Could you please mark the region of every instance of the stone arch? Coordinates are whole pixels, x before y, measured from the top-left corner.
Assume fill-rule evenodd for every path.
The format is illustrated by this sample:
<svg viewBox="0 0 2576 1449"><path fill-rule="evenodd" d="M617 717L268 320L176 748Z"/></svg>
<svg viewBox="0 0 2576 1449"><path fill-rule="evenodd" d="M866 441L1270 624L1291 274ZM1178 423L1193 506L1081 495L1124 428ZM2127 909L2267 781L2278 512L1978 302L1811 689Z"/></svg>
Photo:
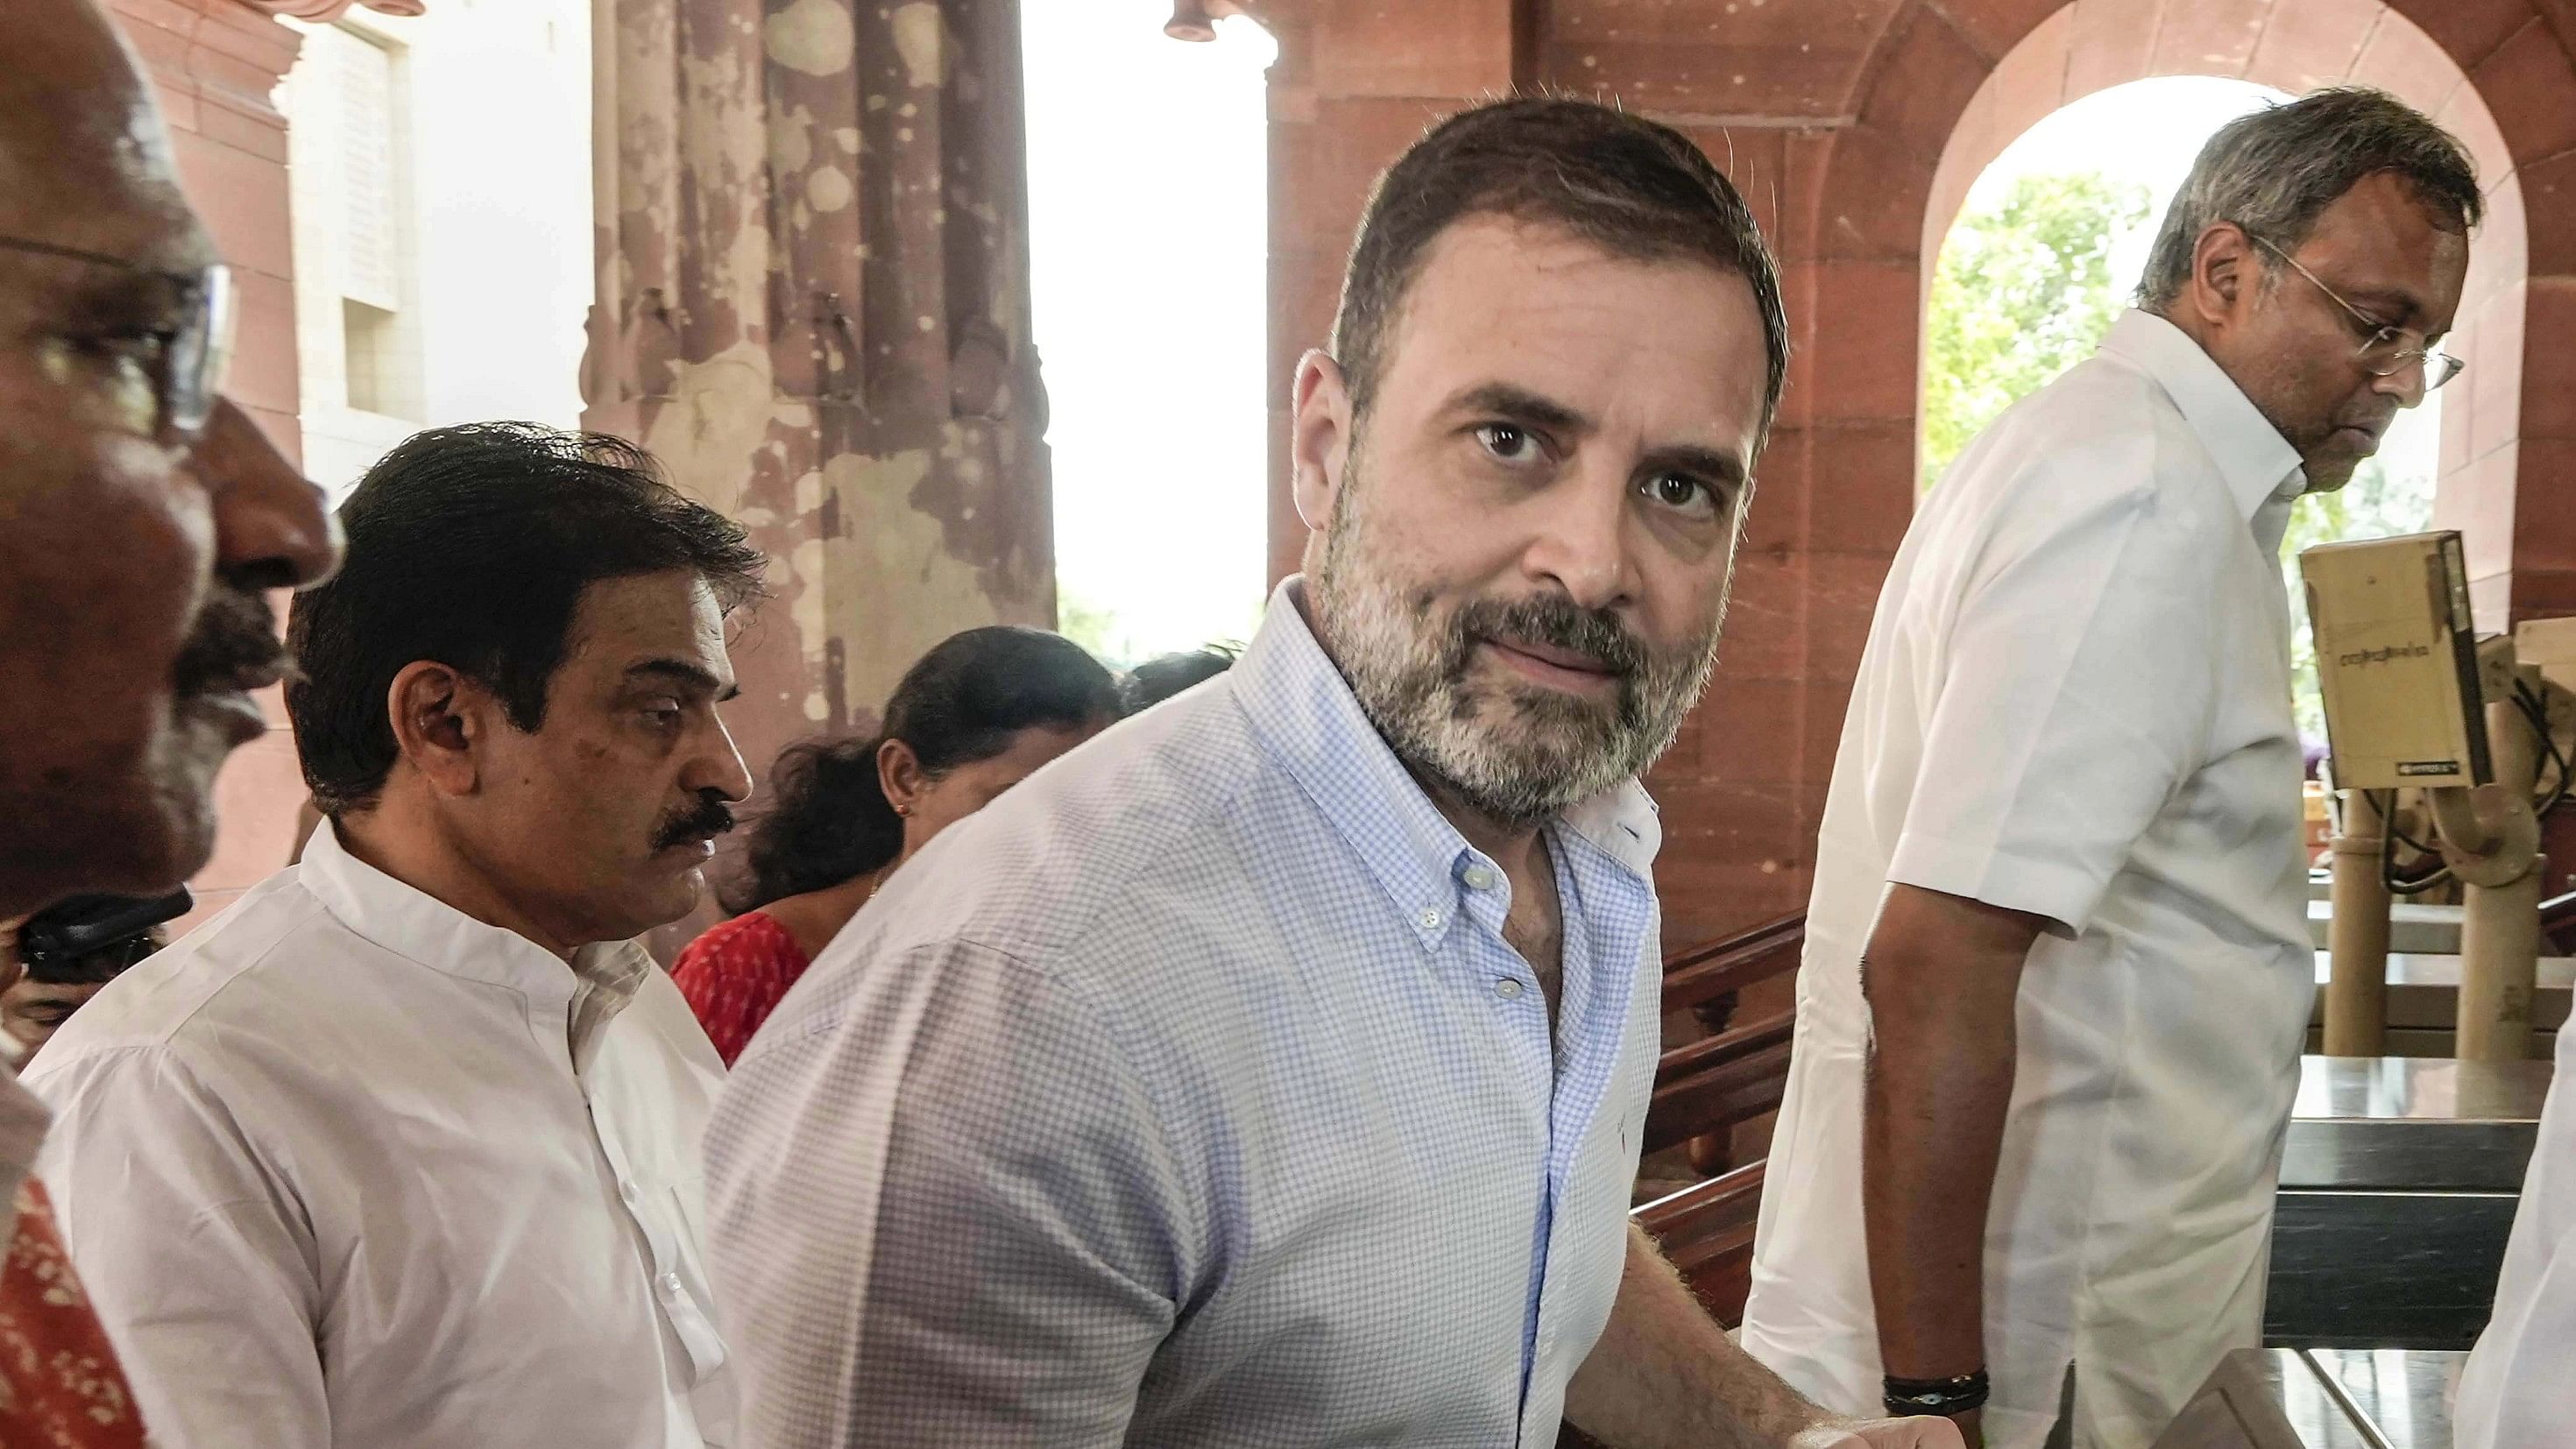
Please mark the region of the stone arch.
<svg viewBox="0 0 2576 1449"><path fill-rule="evenodd" d="M1609 98L1686 130L1739 183L1778 253L1797 351L1741 549L1717 683L1650 782L1664 808L1665 849L1656 866L1672 945L1713 938L1804 903L1815 837L1852 679L1883 578L1912 512L1922 275L1951 216L1932 217L1941 163L1957 141L1967 179L2026 124L1974 113L1979 91L2000 71L2059 71L2053 105L2117 81L2192 70L2275 79L2373 79L2451 121L2516 199L2500 198L2482 244L2476 371L2491 394L2512 366L2522 374L2497 408L2464 376L2469 457L2449 457L2441 516L2473 537L2483 619L2576 610L2576 410L2576 354L2553 354L2547 343L2576 332L2576 0L1424 0L1403 6L1340 0L1227 0L1259 14L1282 47L1271 72L1273 569L1292 570L1305 533L1287 503L1285 398L1297 351L1324 338L1352 228L1371 177L1432 119L1481 98L1532 86ZM2380 17L2346 55L2353 16Z"/></svg>
<svg viewBox="0 0 2576 1449"><path fill-rule="evenodd" d="M1893 17L1863 73L1850 122L1830 140L1808 228L1821 269L1803 379L1812 389L1807 419L1820 440L1837 433L1882 434L1896 421L1911 459L1921 310L1899 346L1883 310L1865 318L1838 304L1825 280L1853 265L1897 263L1916 297L1970 183L2012 139L2064 104L2110 86L2155 75L2198 74L2247 79L2293 93L2342 80L2383 86L2442 121L2468 144L2488 190L2491 211L2479 236L2460 320L2472 370L2445 400L2437 518L2467 533L2481 623L2576 610L2576 513L2553 497L2576 454L2576 359L2541 342L2576 323L2576 68L2558 24L2525 0L2466 5L2410 0L2149 0L2090 0L2034 5L2025 0L1953 0ZM1900 508L1911 472L1871 477L1866 507Z"/></svg>

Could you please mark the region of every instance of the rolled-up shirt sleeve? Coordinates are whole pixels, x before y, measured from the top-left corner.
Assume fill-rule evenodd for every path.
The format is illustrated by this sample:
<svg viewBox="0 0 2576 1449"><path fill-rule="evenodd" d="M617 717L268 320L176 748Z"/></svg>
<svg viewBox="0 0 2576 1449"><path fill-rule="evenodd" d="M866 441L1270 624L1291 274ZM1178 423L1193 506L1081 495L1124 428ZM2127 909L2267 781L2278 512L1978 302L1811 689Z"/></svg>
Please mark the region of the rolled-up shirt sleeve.
<svg viewBox="0 0 2576 1449"><path fill-rule="evenodd" d="M333 1443L317 1338L318 1290L312 1243L294 1203L261 1162L222 1099L166 1047L118 1047L36 1064L27 1081L56 1114L39 1166L77 1269L122 1361L156 1442L205 1449L325 1449Z"/></svg>
<svg viewBox="0 0 2576 1449"><path fill-rule="evenodd" d="M2042 500L1991 541L1943 628L1916 646L1934 651L1934 691L1914 787L1889 867L1890 880L2042 916L2081 933L2139 839L2204 751L2214 704L2212 610L2224 541L2169 515L2176 501L2143 484L2132 489L2024 489Z"/></svg>
<svg viewBox="0 0 2576 1449"><path fill-rule="evenodd" d="M758 1042L737 1069L709 1141L717 1295L746 1385L746 1443L759 1449L860 1445L1113 1446L1123 1442L1141 1381L1186 1298L1198 1247L1160 1112L1094 1004L1079 986L989 947L952 941L870 962L846 1008Z"/></svg>

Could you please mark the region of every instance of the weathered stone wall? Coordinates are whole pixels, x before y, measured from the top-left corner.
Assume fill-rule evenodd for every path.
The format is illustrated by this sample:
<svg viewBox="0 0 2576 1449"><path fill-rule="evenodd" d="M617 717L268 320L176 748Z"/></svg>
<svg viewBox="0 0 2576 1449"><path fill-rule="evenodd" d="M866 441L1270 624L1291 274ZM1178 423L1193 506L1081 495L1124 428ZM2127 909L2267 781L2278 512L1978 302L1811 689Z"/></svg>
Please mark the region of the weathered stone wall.
<svg viewBox="0 0 2576 1449"><path fill-rule="evenodd" d="M773 559L774 598L746 625L733 655L746 692L729 714L755 772L785 743L807 734L866 730L904 666L952 631L998 621L1052 627L1054 591L1044 395L1031 342L1018 6L1008 0L916 0L892 6L819 0L600 0L595 31L599 289L583 376L588 425L642 440L695 496L744 521Z"/></svg>

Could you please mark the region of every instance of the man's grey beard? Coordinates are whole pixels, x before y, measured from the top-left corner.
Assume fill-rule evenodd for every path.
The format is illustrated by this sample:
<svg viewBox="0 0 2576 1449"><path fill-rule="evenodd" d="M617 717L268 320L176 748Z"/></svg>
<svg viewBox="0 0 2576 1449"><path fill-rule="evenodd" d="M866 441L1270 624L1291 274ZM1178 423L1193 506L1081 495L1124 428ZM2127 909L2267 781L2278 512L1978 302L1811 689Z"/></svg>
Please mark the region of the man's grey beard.
<svg viewBox="0 0 2576 1449"><path fill-rule="evenodd" d="M1713 671L1725 596L1703 636L1660 658L1608 610L1584 609L1558 593L1469 600L1444 619L1434 618L1432 596L1394 577L1371 552L1353 505L1360 483L1354 450L1309 595L1319 628L1362 709L1399 759L1492 821L1514 828L1532 828L1646 769L1669 747ZM1477 643L1499 636L1571 650L1599 659L1619 680L1609 704L1534 685L1470 680Z"/></svg>

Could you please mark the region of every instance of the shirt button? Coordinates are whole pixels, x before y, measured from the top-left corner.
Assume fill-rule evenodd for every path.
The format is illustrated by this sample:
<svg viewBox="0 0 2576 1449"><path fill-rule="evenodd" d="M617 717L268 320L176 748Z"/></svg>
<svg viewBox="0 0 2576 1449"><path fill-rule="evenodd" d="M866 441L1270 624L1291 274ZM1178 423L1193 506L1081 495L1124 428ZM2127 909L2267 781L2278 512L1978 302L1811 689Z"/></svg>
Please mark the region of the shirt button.
<svg viewBox="0 0 2576 1449"><path fill-rule="evenodd" d="M1505 977L1497 980L1495 984L1496 993L1505 1000L1514 1000L1521 996L1524 988L1522 983L1517 978Z"/></svg>
<svg viewBox="0 0 2576 1449"><path fill-rule="evenodd" d="M1481 891L1491 889L1496 882L1495 873L1490 869L1481 865L1475 865L1467 868L1462 875L1463 883L1472 890Z"/></svg>
<svg viewBox="0 0 2576 1449"><path fill-rule="evenodd" d="M639 1195L638 1191L632 1183L626 1182L620 1182L619 1192L622 1200L631 1206L637 1202Z"/></svg>
<svg viewBox="0 0 2576 1449"><path fill-rule="evenodd" d="M1438 908L1426 907L1420 913L1417 919L1420 926L1426 930L1435 930L1439 928L1443 919L1442 913Z"/></svg>
<svg viewBox="0 0 2576 1449"><path fill-rule="evenodd" d="M679 1276L674 1272L666 1272L657 1280L659 1289L665 1296L676 1297L680 1293L682 1285Z"/></svg>

